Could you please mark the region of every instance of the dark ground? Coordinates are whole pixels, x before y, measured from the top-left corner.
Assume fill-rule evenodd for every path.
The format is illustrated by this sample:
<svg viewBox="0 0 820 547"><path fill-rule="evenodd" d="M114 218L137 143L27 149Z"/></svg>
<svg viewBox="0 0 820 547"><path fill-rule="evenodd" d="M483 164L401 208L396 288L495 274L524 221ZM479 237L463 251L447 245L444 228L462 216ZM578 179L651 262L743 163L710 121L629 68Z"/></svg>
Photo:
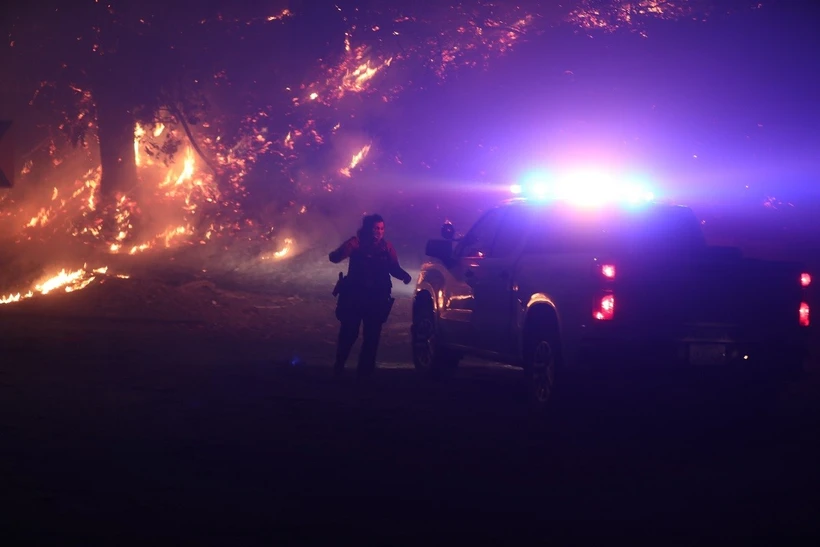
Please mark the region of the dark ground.
<svg viewBox="0 0 820 547"><path fill-rule="evenodd" d="M0 367L0 470L3 535L18 543L62 544L287 544L332 540L388 544L531 539L541 541L558 536L599 540L651 534L665 541L703 537L725 542L736 536L772 544L773 538L812 541L820 502L817 437L820 424L820 383L816 374L771 391L731 388L720 382L699 387L675 381L568 390L546 418L533 423L522 404L517 370L468 362L453 382L435 383L418 378L408 363L409 302L404 291L386 329L381 355L384 366L371 385L332 382L329 372L335 332L331 300L327 294L251 294L225 290L202 280L175 287L132 280L112 280L108 284L0 311L3 355ZM149 301L172 302L183 312L148 314ZM114 292L130 299L130 313L112 302Z"/></svg>

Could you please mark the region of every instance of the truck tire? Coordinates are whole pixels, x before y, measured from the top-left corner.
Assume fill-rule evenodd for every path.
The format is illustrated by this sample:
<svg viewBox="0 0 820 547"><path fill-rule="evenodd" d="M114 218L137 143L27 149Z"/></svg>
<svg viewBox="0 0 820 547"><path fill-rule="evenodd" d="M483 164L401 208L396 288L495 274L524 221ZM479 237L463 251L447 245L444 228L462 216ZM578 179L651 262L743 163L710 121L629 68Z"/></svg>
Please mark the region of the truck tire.
<svg viewBox="0 0 820 547"><path fill-rule="evenodd" d="M459 355L439 343L437 334L436 317L431 303L418 302L414 311L411 332L413 362L416 370L433 375L439 375L451 372L458 366Z"/></svg>
<svg viewBox="0 0 820 547"><path fill-rule="evenodd" d="M539 321L539 324L535 325L528 329L525 341L525 385L529 406L536 412L543 411L554 397L555 381L560 365L560 344L557 330Z"/></svg>

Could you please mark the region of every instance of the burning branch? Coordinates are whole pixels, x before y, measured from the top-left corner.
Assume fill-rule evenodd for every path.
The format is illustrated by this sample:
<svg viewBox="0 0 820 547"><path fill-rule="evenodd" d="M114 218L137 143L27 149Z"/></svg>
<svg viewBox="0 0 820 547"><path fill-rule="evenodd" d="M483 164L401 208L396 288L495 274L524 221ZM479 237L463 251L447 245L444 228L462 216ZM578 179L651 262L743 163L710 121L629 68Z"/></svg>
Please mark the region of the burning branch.
<svg viewBox="0 0 820 547"><path fill-rule="evenodd" d="M184 115L180 110L176 104L169 104L168 108L174 117L182 127L193 149L215 176L218 172L216 169L200 148L186 120Z"/></svg>

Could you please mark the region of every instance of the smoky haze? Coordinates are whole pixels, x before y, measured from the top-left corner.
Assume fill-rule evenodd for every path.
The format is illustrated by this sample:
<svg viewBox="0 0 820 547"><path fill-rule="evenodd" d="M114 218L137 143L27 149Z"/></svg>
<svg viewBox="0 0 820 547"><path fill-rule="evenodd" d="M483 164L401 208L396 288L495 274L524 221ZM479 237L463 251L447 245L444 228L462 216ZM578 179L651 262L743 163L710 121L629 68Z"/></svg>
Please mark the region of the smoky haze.
<svg viewBox="0 0 820 547"><path fill-rule="evenodd" d="M72 184L97 163L95 144L66 154L60 166L51 166L52 157L39 158L29 179L4 195L0 217L5 265L0 292L30 283L32 277L69 262L123 262L124 269L168 264L175 253L174 267L242 277L255 288L284 281L331 285L340 266L329 264L325 254L355 232L363 214L378 212L387 220L387 238L397 246L403 266L413 273L423 260L424 241L437 235L442 221L451 220L462 231L490 204L509 196L503 190L532 170L596 166L618 173L638 174L655 187L657 196L693 206L711 240L762 255L818 249L820 150L817 69L817 40L811 19L796 6L766 6L701 21L654 21L645 26L645 35L627 30L610 33L559 25L521 45L486 69L456 71L442 83L424 82L391 100L346 98L342 129L310 149L296 150L288 174L264 154L250 169L246 179L249 195L241 202L240 229L202 245L203 233L211 220L205 212L187 214L175 204L155 198L149 185L134 190L142 214L133 234L136 244L189 220L198 233L179 237L167 251L160 237L152 250L132 256L111 255L105 247L75 243L64 230L79 219L77 209L68 210L43 228L26 228L28 221L52 203L52 188ZM394 86L389 66L372 81L376 89ZM350 168L351 157L369 145L357 166ZM285 138L283 128L272 128L269 139ZM181 153L172 168L181 169ZM289 245L281 259L274 255Z"/></svg>

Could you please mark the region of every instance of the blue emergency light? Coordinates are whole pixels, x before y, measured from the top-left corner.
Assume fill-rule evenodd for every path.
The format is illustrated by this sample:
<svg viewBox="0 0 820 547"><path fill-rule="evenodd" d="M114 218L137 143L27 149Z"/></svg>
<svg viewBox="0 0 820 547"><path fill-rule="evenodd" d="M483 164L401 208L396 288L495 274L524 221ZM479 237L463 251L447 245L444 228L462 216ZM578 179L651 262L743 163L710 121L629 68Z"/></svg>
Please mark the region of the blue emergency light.
<svg viewBox="0 0 820 547"><path fill-rule="evenodd" d="M514 184L509 187L511 193L532 199L541 199L563 201L582 206L592 206L616 203L637 205L643 203L651 202L655 197L653 192L644 184L598 171L580 170L556 175L541 173L533 173L525 177L521 184Z"/></svg>

